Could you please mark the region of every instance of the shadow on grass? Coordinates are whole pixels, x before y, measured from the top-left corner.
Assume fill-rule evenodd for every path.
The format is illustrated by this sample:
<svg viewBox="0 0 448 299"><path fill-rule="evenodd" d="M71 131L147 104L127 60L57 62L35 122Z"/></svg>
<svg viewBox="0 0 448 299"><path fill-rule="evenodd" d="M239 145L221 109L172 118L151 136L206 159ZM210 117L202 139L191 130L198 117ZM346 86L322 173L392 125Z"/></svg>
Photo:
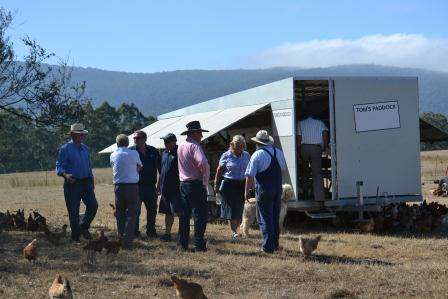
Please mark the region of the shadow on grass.
<svg viewBox="0 0 448 299"><path fill-rule="evenodd" d="M312 234L327 233L325 234L333 233L360 234L359 230L356 226L336 227L328 220L302 220L300 224L297 223L291 224L286 227L286 232L298 236L285 236L284 238L288 240L298 240L299 234ZM448 239L448 225L443 224L430 232L420 232L413 230L408 230L401 228L392 228L379 232L372 232L371 235L376 236L388 236L409 239L407 238L426 239Z"/></svg>
<svg viewBox="0 0 448 299"><path fill-rule="evenodd" d="M317 262L325 264L340 264L361 265L384 266L392 266L396 264L376 259L360 258L353 258L344 256L340 256L322 255L316 254L311 256L308 260Z"/></svg>
<svg viewBox="0 0 448 299"><path fill-rule="evenodd" d="M313 255L307 259L304 259L304 256L300 252L296 251L287 250L283 249L278 253L268 255L259 251L239 251L218 249L217 248L216 253L222 255L252 256L268 257L270 258L283 260L286 257L302 259L316 262L326 264L337 264L360 265L367 265L388 266L392 266L396 264L376 259L360 258L355 258L343 256L324 255L318 254Z"/></svg>

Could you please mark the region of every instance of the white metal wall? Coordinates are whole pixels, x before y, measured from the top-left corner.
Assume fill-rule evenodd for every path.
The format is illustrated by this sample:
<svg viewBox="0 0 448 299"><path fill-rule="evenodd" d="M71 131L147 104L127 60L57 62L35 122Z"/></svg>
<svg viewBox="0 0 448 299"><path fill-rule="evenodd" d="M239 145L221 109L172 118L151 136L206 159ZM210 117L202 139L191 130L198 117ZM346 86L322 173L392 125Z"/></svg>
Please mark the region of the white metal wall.
<svg viewBox="0 0 448 299"><path fill-rule="evenodd" d="M376 196L378 187L380 195L385 191L390 195L412 195L421 194L420 161L419 117L418 102L418 82L416 78L340 78L334 79L334 102L337 168L338 192L338 198L345 198L356 197L356 181L364 181L364 196ZM397 100L399 107L400 128L377 130L362 132L355 132L354 105L359 104L384 102ZM379 117L376 121L380 122L385 120Z"/></svg>

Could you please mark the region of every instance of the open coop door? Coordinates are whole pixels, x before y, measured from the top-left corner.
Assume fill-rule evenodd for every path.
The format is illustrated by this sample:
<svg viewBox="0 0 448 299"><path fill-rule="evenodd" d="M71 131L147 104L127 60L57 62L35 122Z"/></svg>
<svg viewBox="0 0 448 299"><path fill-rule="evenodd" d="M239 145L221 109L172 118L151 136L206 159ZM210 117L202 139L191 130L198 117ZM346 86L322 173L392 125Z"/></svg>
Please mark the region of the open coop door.
<svg viewBox="0 0 448 299"><path fill-rule="evenodd" d="M294 103L292 100L278 102L271 103L272 112L273 136L277 145L281 148L284 154L287 166L286 172L283 173L283 183L289 184L294 187L295 199L297 199L296 169L295 134L295 128Z"/></svg>
<svg viewBox="0 0 448 299"><path fill-rule="evenodd" d="M336 182L334 186L338 199L353 198L357 196L356 189L356 181L363 181L363 195L369 197L374 197L378 195L399 196L421 195L420 164L419 121L418 98L418 83L416 78L389 78L336 78L331 81L333 98L331 102L333 114L333 153L336 157Z"/></svg>

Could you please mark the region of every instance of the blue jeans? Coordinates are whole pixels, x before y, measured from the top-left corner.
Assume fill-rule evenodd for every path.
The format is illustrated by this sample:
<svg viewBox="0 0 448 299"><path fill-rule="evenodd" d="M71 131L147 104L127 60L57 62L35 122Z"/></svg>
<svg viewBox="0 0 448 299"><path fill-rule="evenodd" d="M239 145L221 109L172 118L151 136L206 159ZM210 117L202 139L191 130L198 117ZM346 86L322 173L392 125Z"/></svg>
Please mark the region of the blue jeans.
<svg viewBox="0 0 448 299"><path fill-rule="evenodd" d="M93 179L88 179L84 180L77 180L72 184L66 181L63 186L66 205L68 212L71 230L71 238L77 239L83 231L88 230L96 214L98 208L98 204L94 192ZM79 212L81 199L87 208L80 224Z"/></svg>
<svg viewBox="0 0 448 299"><path fill-rule="evenodd" d="M281 193L277 192L262 192L257 193L257 211L259 219L259 226L263 236L262 247L264 251L268 252L272 252L278 249L279 245L279 220L281 201Z"/></svg>
<svg viewBox="0 0 448 299"><path fill-rule="evenodd" d="M139 195L141 202L143 202L146 208L147 213L147 217L146 232L149 233L156 233L155 225L157 212L157 193L155 185L139 185ZM138 212L135 229L135 233L139 233L139 219L141 212L141 204Z"/></svg>
<svg viewBox="0 0 448 299"><path fill-rule="evenodd" d="M190 235L190 220L193 215L194 221L194 244L196 248L202 250L206 249L206 243L204 239L204 235L206 230L208 212L207 201L207 195L206 190L201 181L190 181L188 182L181 182L180 185L181 197L183 212L179 217L180 224L179 227L179 242L183 249L187 249L188 247Z"/></svg>

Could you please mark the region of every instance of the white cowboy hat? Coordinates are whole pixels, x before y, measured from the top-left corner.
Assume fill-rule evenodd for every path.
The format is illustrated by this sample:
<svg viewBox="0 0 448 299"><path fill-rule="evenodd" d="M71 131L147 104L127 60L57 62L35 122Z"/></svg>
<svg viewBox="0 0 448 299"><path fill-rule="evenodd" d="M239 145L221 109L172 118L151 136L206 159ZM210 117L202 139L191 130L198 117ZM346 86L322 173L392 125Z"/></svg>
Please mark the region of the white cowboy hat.
<svg viewBox="0 0 448 299"><path fill-rule="evenodd" d="M70 133L83 134L87 134L88 132L85 128L83 124L79 123L76 123L72 125L71 124Z"/></svg>
<svg viewBox="0 0 448 299"><path fill-rule="evenodd" d="M258 131L255 137L251 138L251 140L257 143L264 145L273 145L274 143L274 139L270 136L266 130L262 130Z"/></svg>

